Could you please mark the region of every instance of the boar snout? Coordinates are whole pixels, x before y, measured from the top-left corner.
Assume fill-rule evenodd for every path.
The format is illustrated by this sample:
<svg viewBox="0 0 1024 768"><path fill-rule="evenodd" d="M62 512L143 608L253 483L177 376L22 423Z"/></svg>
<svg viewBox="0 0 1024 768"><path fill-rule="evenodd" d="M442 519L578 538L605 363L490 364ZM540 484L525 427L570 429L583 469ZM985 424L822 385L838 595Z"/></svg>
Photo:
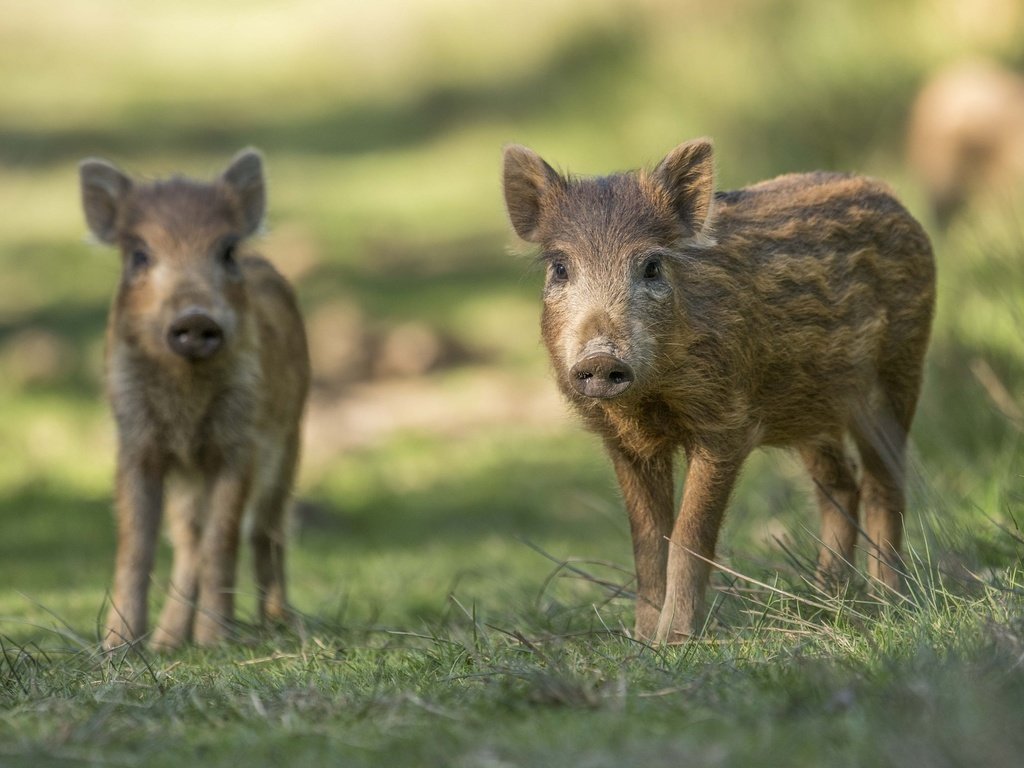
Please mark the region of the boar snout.
<svg viewBox="0 0 1024 768"><path fill-rule="evenodd" d="M632 368L625 362L610 354L602 352L589 355L578 361L570 370L570 377L573 387L581 394L587 397L605 399L616 397L626 391L632 384L635 378Z"/></svg>
<svg viewBox="0 0 1024 768"><path fill-rule="evenodd" d="M223 328L208 314L199 308L190 308L179 314L169 326L167 334L167 343L174 353L189 360L203 360L212 356L222 347L224 336Z"/></svg>

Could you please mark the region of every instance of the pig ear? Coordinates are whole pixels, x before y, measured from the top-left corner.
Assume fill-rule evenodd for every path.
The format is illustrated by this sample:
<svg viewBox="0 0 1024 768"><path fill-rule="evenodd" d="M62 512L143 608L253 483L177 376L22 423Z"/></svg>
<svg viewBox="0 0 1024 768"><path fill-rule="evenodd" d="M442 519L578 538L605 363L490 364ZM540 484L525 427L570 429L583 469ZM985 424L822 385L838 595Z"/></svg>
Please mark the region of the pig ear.
<svg viewBox="0 0 1024 768"><path fill-rule="evenodd" d="M116 240L116 230L118 210L133 185L130 178L113 165L101 159L89 158L79 164L79 173L83 208L89 229L98 240L104 243L113 244Z"/></svg>
<svg viewBox="0 0 1024 768"><path fill-rule="evenodd" d="M529 242L537 242L539 238L538 229L545 196L553 189L564 185L564 181L555 170L538 155L527 148L519 145L509 145L504 150L503 182L505 201L509 217L516 232L523 239Z"/></svg>
<svg viewBox="0 0 1024 768"><path fill-rule="evenodd" d="M241 202L244 219L244 228L243 235L250 235L258 229L263 219L266 206L266 196L261 155L256 149L248 148L237 154L221 178L236 194Z"/></svg>
<svg viewBox="0 0 1024 768"><path fill-rule="evenodd" d="M668 193L678 217L690 232L696 236L702 234L709 223L714 190L713 147L709 139L697 139L680 145L665 157L654 172L654 177Z"/></svg>

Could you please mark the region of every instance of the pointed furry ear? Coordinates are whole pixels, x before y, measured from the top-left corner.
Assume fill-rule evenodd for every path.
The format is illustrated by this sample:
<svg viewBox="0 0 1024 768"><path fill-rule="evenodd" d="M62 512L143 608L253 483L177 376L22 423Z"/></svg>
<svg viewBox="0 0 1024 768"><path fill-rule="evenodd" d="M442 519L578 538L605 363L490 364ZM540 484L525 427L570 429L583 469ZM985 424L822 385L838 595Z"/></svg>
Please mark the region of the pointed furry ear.
<svg viewBox="0 0 1024 768"><path fill-rule="evenodd" d="M536 153L522 145L509 145L504 149L503 183L506 206L511 223L519 236L529 242L537 242L539 235L538 229L546 195L554 188L564 185L562 177Z"/></svg>
<svg viewBox="0 0 1024 768"><path fill-rule="evenodd" d="M105 160L94 158L87 158L80 163L79 170L82 203L87 224L90 230L99 241L108 244L116 242L117 215L120 207L132 186L131 179L115 166Z"/></svg>
<svg viewBox="0 0 1024 768"><path fill-rule="evenodd" d="M714 191L713 147L709 139L696 139L680 145L665 157L655 170L653 176L668 193L679 219L694 236L700 235L709 222Z"/></svg>
<svg viewBox="0 0 1024 768"><path fill-rule="evenodd" d="M264 217L266 206L266 195L261 154L252 147L239 151L221 177L222 181L235 191L241 203L244 220L243 236L250 235L258 229Z"/></svg>

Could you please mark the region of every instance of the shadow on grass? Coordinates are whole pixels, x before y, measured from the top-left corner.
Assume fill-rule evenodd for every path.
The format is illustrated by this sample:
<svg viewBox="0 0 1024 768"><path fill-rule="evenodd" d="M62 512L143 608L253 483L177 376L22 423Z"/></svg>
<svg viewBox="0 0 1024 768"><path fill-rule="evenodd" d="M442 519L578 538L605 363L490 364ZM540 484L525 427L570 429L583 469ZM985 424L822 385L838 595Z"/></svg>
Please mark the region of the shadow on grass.
<svg viewBox="0 0 1024 768"><path fill-rule="evenodd" d="M743 127L733 138L736 155L760 163L759 168L750 168L745 176L739 176L736 168L729 168L730 175L747 183L782 173L823 169L860 173L867 171L876 164L880 149L897 160L903 143L907 106L912 98L916 82L914 74L906 71L881 80L864 73L841 80L810 80L796 84L777 99L737 116L735 125Z"/></svg>
<svg viewBox="0 0 1024 768"><path fill-rule="evenodd" d="M114 524L111 501L107 498L84 497L45 481L35 481L0 497L0 519L4 520L4 534L0 539L0 560L4 565L4 589L32 595L40 591L88 587L103 589L109 580L115 545Z"/></svg>
<svg viewBox="0 0 1024 768"><path fill-rule="evenodd" d="M356 264L325 262L300 281L297 287L305 307L312 308L343 296L353 298L371 315L435 322L447 318L468 300L489 296L503 296L511 293L538 300L538 318L540 279L532 270L530 261L505 254L497 237L484 236L434 242L380 241L369 244ZM529 329L535 338L539 331Z"/></svg>
<svg viewBox="0 0 1024 768"><path fill-rule="evenodd" d="M339 459L339 471L369 488L359 493L314 491L310 498L316 516L299 536L305 547L369 547L383 551L415 550L436 544L455 553L483 539L504 539L520 547L518 540L592 543L616 538L628 543L628 529L609 464L600 453L600 447L581 441L553 440L519 436L499 445L475 443L455 452L433 440L412 446L412 450L444 465L451 454L450 471L439 470L432 481L410 489L394 477L410 471L384 453L364 461ZM330 531L339 532L338 540L330 542ZM468 461L462 454L472 454Z"/></svg>
<svg viewBox="0 0 1024 768"><path fill-rule="evenodd" d="M929 365L922 399L914 426L914 435L924 463L938 469L991 467L1005 452L1008 441L1021 441L1020 431L999 408L992 394L972 370L972 363L983 359L998 376L1000 386L1011 392L1017 392L1024 388L1024 359L992 350L983 351L953 339L933 346L929 354Z"/></svg>
<svg viewBox="0 0 1024 768"><path fill-rule="evenodd" d="M136 111L106 128L77 128L23 129L0 125L0 163L12 165L42 165L61 158L110 153L123 157L162 152L184 153L214 151L225 154L237 149L240 143L255 143L268 152L299 149L310 154L353 154L399 148L425 142L459 125L486 119L520 120L561 109L568 100L577 103L589 95L598 99L605 85L635 56L640 44L639 29L627 23L611 30L600 27L579 30L549 59L522 76L467 86L437 85L405 103L389 102L385 93L379 101L337 105L329 102L321 112L305 118L267 108L257 122L230 114L211 114L209 109L188 110L164 108Z"/></svg>
<svg viewBox="0 0 1024 768"><path fill-rule="evenodd" d="M22 387L31 387L35 394L57 394L72 400L99 400L101 396L102 342L107 313L106 305L70 305L54 303L24 314L12 321L0 324L0 366L11 369L5 372L9 380L17 381Z"/></svg>

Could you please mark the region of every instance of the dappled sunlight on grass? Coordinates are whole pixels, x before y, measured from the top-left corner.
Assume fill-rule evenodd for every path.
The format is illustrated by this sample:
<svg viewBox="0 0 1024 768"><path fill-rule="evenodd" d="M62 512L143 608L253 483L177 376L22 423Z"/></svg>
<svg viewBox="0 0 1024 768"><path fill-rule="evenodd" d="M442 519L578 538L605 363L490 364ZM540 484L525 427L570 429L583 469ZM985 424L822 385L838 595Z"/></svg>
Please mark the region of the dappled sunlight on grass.
<svg viewBox="0 0 1024 768"><path fill-rule="evenodd" d="M633 765L1017 765L1021 751L1021 525L1024 496L1024 216L1018 203L980 198L944 232L932 223L925 192L903 160L905 122L914 93L935 68L968 53L1022 66L1022 7L1011 0L627 2L334 2L330 0L139 3L58 1L46 7L0 0L0 569L0 764L198 764ZM719 187L731 188L782 172L816 168L865 172L888 180L934 236L939 270L939 306L912 443L906 595L876 600L861 572L840 595L822 593L813 580L819 526L800 461L780 452L758 452L746 465L726 518L712 586L717 605L708 636L678 647L654 648L632 639L632 550L615 476L598 439L584 432L559 398L539 336L541 270L509 231L499 179L502 144L526 143L574 173L600 173L648 164L696 134L714 138ZM140 646L101 658L96 639L113 567L113 424L102 395L103 326L120 267L116 251L87 242L79 201L77 161L97 154L147 178L179 172L210 179L239 147L263 149L269 186L267 231L251 243L292 278L309 324L315 371L286 567L301 622L290 629L257 626L250 554L239 563L237 641L221 649L152 654ZM165 598L170 551L161 544L152 590L153 609Z"/></svg>
<svg viewBox="0 0 1024 768"><path fill-rule="evenodd" d="M12 492L27 478L44 477L95 494L110 486L112 438L100 391L101 330L118 269L116 253L84 244L74 165L83 153L104 154L143 174L216 173L231 150L253 142L266 150L270 187L269 235L255 243L294 277L307 315L346 301L372 331L415 322L463 347L471 359L425 377L344 383L311 404L307 468L299 492L342 507L360 483L371 504L426 504L449 491L403 487L395 460L410 439L447 444L523 427L542 440L579 431L558 404L536 328L540 278L525 257L513 256L498 187L500 145L511 140L530 142L583 173L627 167L651 160L691 133L714 134L723 186L743 183L772 172L816 166L867 170L897 180L919 199L900 162L904 113L916 85L941 57L982 45L995 54L1013 47L1005 23L963 25L953 1L935 15L927 4L822 7L795 0L774 4L737 3L705 10L665 3L532 4L516 13L452 2L395 10L393 2L367 7L307 0L285 11L256 1L217 8L150 6L132 15L103 3L86 14L67 2L48 20L8 2L0 70L7 169L0 179L0 205L18 213L0 222L0 372L4 377L4 487ZM1018 232L1003 235L990 212L938 238L941 295L933 352L916 438L923 468L941 491L1015 499L1014 430L992 397L1020 401L1024 385L1020 349ZM729 523L729 540L770 541L780 530L810 529L799 470L771 459L757 459L745 475ZM579 437L580 459L611 488L609 468L591 438ZM484 474L502 478L502 458L516 453L495 437L496 457ZM456 453L430 470L440 478L474 457ZM366 450L379 454L377 474L364 464ZM985 382L970 371L978 359L988 366ZM74 80L60 81L69 61L76 62ZM29 80L22 63L36 61ZM121 42L97 48L100 37ZM993 20L1013 12L1000 5Z"/></svg>

